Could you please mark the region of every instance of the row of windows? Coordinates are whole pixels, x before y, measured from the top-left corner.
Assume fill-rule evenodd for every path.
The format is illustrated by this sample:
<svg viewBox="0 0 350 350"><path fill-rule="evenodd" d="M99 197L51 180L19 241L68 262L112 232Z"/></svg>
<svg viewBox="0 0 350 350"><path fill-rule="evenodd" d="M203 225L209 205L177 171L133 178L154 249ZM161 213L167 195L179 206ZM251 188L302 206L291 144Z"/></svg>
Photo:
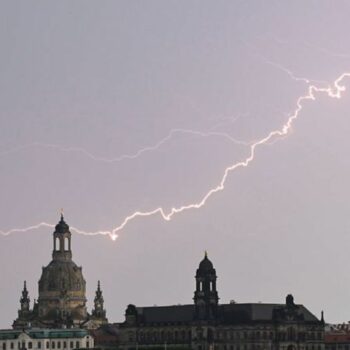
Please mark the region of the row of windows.
<svg viewBox="0 0 350 350"><path fill-rule="evenodd" d="M180 331L176 331L172 332L173 331L149 332L145 332L147 333L140 332L138 336L138 340L141 342L156 342L161 341L159 342L168 341L174 341L176 342L180 340L184 341L186 340L190 340L191 338L191 331L187 331L187 332L184 330ZM132 340L132 333L130 333L129 336L129 340Z"/></svg>
<svg viewBox="0 0 350 350"><path fill-rule="evenodd" d="M80 342L78 341L68 341L70 342L64 341L46 341L46 348L49 349L67 349L80 348ZM37 349L41 349L45 346L45 342L40 341L34 342L30 341L28 342L17 342L17 349L32 349L36 347ZM14 350L15 348L15 342L10 342L8 347L6 342L2 342L2 350ZM86 347L89 348L90 346L89 342L86 342Z"/></svg>
<svg viewBox="0 0 350 350"><path fill-rule="evenodd" d="M240 339L249 340L273 340L284 341L288 340L291 341L298 340L302 341L309 340L322 340L323 336L322 332L312 332L308 333L302 332L297 333L294 329L288 329L287 332L279 332L274 336L274 332L260 331L250 331L238 332L223 330L213 331L213 336L215 340L242 340ZM169 340L170 341L186 340L191 339L191 331L181 330L183 331L160 331L140 332L138 336L138 340L141 341L153 342ZM129 333L129 340L131 341L133 336L132 332ZM202 338L202 333L198 332L196 337Z"/></svg>
<svg viewBox="0 0 350 350"><path fill-rule="evenodd" d="M277 332L274 338L274 333L265 331L250 331L238 332L222 330L217 331L215 335L215 339L239 339L260 340L260 339L267 340L271 340L275 339L284 341L285 340L322 340L323 336L322 332L311 332L307 333L305 332L301 332L297 333L292 327L285 332Z"/></svg>
<svg viewBox="0 0 350 350"><path fill-rule="evenodd" d="M214 345L214 350L260 350L264 349L266 350L266 347L262 347L259 345L254 345L254 344L250 346L245 345L243 346L237 346L225 344L221 344L223 345ZM287 346L285 347L283 346L279 348L282 350L295 350L297 349L293 346ZM318 345L317 347L312 346L312 350L322 350L322 346ZM197 349L198 350L203 350L202 346L200 344ZM307 346L306 345L305 350L310 350L311 348ZM299 349L304 349L301 347L299 347Z"/></svg>

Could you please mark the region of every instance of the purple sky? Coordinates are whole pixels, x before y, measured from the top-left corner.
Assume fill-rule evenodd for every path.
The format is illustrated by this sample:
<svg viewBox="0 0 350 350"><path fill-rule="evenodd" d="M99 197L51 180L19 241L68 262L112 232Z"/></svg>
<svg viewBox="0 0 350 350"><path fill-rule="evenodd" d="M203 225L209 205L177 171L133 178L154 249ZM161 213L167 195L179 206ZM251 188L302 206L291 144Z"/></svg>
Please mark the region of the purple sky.
<svg viewBox="0 0 350 350"><path fill-rule="evenodd" d="M0 231L22 228L44 222L55 224L59 219L59 209L64 207L66 222L84 231L112 230L134 211L147 211L162 206L165 210L198 201L220 181L226 167L249 156L249 146L235 143L230 138L251 142L282 126L296 107L296 99L307 92L308 84L291 76L313 80L322 88L350 69L349 19L350 3L346 1L95 1L9 1L0 2ZM90 310L97 280L101 280L109 321L121 321L127 304L148 305L192 303L195 270L206 248L217 270L220 302L283 302L288 292L318 316L324 309L327 322L350 320L349 234L350 162L347 152L350 146L350 94L339 100L320 94L315 102L306 102L290 134L279 141L259 148L250 166L231 173L223 191L211 197L202 209L183 212L167 222L156 216L135 219L120 233L116 243L102 235L91 237L73 234L73 259L84 268ZM16 317L23 280L27 280L32 301L36 296L42 266L49 264L52 247L52 228L0 236L1 285L0 292L0 327L9 327ZM350 79L343 82L350 88Z"/></svg>

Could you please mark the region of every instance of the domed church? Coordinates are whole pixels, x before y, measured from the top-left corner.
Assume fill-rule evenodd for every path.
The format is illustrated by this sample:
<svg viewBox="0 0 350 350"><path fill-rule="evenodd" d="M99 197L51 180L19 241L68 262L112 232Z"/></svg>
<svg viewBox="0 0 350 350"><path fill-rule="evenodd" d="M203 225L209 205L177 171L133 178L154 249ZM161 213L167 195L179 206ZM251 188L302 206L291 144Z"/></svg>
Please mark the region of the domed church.
<svg viewBox="0 0 350 350"><path fill-rule="evenodd" d="M30 307L30 301L25 281L20 302L20 309L18 312L18 317L13 324L13 328L20 329L31 327L60 328L82 327L85 328L96 328L103 324L109 323L106 317L106 312L103 307L104 302L99 281L94 302L94 308L91 315L87 312L86 301L86 282L82 273L82 267L77 266L72 259L71 240L71 233L68 225L65 221L62 214L61 218L55 229L53 236L53 245L52 260L47 266L43 268L41 277L39 281L39 296L37 301L34 300L33 310Z"/></svg>

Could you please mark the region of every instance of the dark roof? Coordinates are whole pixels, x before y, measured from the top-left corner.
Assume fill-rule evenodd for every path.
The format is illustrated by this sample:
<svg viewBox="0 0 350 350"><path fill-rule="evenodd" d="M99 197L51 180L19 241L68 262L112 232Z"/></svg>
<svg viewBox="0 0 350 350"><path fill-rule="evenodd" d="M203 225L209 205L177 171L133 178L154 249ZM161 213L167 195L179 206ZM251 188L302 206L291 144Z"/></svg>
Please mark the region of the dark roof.
<svg viewBox="0 0 350 350"><path fill-rule="evenodd" d="M275 313L281 310L286 310L286 304L275 304L253 303L248 303L246 304L224 304L220 306L222 318L225 323L257 322L262 322L266 321L270 322L274 320ZM319 322L319 320L308 310L302 305L296 305L296 311L298 315L300 315L305 322Z"/></svg>
<svg viewBox="0 0 350 350"><path fill-rule="evenodd" d="M224 324L242 324L254 322L273 322L275 318L280 316L281 312L285 312L287 309L285 304L270 304L256 303L238 304L223 304L218 306L218 314L217 321L218 321ZM191 323L195 318L195 305L175 305L173 306L137 307L138 321L143 324L158 323ZM295 305L294 311L301 322L320 322L313 314L302 305Z"/></svg>
<svg viewBox="0 0 350 350"><path fill-rule="evenodd" d="M195 311L194 305L176 305L174 306L136 307L140 323L165 323L188 322L192 322L194 314L194 309Z"/></svg>

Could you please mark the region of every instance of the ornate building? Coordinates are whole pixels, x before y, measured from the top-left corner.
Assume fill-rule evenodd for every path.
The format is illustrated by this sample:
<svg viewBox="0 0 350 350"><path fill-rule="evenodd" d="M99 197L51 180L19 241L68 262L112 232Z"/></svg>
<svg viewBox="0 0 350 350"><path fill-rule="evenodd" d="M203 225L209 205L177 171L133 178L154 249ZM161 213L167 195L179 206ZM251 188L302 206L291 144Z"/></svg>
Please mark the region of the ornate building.
<svg viewBox="0 0 350 350"><path fill-rule="evenodd" d="M91 316L88 314L86 306L86 282L82 273L82 268L77 266L72 260L71 239L71 234L68 224L64 221L63 214L61 219L55 228L53 235L53 245L52 260L49 265L43 268L41 277L39 281L39 296L37 301L34 301L33 309L30 309L30 301L25 281L20 302L21 307L18 313L18 317L13 324L13 328L18 329L33 327L58 328L66 328L76 327L95 328L108 322L106 317L106 313L102 306L104 302L99 281L94 302L94 308Z"/></svg>
<svg viewBox="0 0 350 350"><path fill-rule="evenodd" d="M126 310L124 323L119 325L119 337L120 349L190 349L203 350L208 349L223 350L324 350L324 323L323 316L320 321L302 305L295 304L292 295L288 295L284 304L270 304L256 303L242 304L236 303L220 304L216 284L216 272L206 253L196 272L196 287L193 304L157 307L137 307L133 305L129 305Z"/></svg>

